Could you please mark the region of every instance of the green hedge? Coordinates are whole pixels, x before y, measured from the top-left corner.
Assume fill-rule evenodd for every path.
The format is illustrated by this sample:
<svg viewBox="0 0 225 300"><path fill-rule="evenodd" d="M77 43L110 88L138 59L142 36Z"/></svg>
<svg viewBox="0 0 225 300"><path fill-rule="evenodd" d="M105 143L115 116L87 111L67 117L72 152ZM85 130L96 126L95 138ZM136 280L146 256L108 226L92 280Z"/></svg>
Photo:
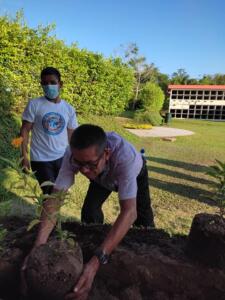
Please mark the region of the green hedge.
<svg viewBox="0 0 225 300"><path fill-rule="evenodd" d="M140 99L142 108L147 111L160 111L163 105L164 99L165 98L164 94L162 90L159 86L154 83L150 82L147 82L143 87L143 88L140 93Z"/></svg>
<svg viewBox="0 0 225 300"><path fill-rule="evenodd" d="M5 96L0 98L0 107L9 106L9 98L12 111L21 112L29 99L43 94L39 84L40 80L39 76L42 69L47 66L54 66L61 72L64 85L62 96L77 109L78 112L85 113L89 112L97 114L116 114L124 110L133 92L134 75L132 70L123 64L120 59L106 59L101 54L97 54L83 49L79 49L75 44L68 46L62 41L51 35L52 25L45 27L40 26L35 29L29 28L24 22L20 12L14 20L6 16L0 18L0 94Z"/></svg>
<svg viewBox="0 0 225 300"><path fill-rule="evenodd" d="M134 119L139 122L147 122L151 124L153 126L158 126L162 124L162 120L163 120L159 112L153 111L137 111L135 114L135 115Z"/></svg>

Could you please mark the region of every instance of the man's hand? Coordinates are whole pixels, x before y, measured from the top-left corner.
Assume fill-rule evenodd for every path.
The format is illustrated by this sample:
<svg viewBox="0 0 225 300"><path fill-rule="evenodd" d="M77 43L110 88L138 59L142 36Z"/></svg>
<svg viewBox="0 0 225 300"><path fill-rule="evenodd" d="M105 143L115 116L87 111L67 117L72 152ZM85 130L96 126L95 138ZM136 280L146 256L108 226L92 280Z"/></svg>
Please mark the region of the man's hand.
<svg viewBox="0 0 225 300"><path fill-rule="evenodd" d="M24 172L27 173L28 173L31 168L29 159L27 158L23 158L22 163L22 167Z"/></svg>
<svg viewBox="0 0 225 300"><path fill-rule="evenodd" d="M66 296L65 300L86 300L91 289L93 281L100 264L97 257L93 256L89 262L84 266L83 272L79 280L74 288L73 292L71 293Z"/></svg>

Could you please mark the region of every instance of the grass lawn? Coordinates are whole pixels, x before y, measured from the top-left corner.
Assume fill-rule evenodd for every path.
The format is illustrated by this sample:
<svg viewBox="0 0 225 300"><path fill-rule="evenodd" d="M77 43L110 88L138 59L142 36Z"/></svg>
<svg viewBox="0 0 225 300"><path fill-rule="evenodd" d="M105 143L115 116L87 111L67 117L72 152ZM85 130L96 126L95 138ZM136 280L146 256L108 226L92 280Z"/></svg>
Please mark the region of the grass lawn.
<svg viewBox="0 0 225 300"><path fill-rule="evenodd" d="M152 203L155 215L156 226L163 229L172 234L177 233L186 234L189 230L193 216L197 213L202 212L216 212L217 208L212 200L213 193L209 186L212 179L205 175L206 166L213 164L215 159L225 161L225 122L214 122L195 120L173 120L170 126L189 130L196 132L193 136L177 137L176 142L171 142L163 141L159 138L139 138L126 131L122 128L121 123L126 122L124 118L100 117L89 117L88 120L80 119L80 121L98 124L108 130L112 130L118 132L135 145L137 149L145 148L149 173L149 181L152 198ZM22 210L20 202L27 203L27 200L22 197L21 192L10 192L10 185L13 175L8 169L4 169L1 182L3 191L9 191L6 197L3 192L2 200L0 203L0 210L3 211L9 210L9 203L11 203L11 213L22 214L32 211L32 205L24 205ZM65 218L73 218L80 219L80 211L88 184L88 182L82 175L76 176L76 184L71 190L71 195L70 200L62 210L62 213ZM113 222L118 213L119 207L116 193L113 193L104 205L105 218L106 222Z"/></svg>

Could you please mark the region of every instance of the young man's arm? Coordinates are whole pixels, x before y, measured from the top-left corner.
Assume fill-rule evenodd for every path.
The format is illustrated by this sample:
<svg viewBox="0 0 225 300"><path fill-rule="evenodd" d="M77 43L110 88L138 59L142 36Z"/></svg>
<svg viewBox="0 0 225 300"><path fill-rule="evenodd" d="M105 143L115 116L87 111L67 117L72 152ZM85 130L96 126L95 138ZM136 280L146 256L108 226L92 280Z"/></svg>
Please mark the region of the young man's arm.
<svg viewBox="0 0 225 300"><path fill-rule="evenodd" d="M137 218L136 203L136 198L130 199L120 201L120 205L121 209L120 213L110 231L100 247L103 252L109 255L117 246L126 234L136 219ZM69 294L66 299L76 299L83 296L84 298L87 297L92 285L92 283L100 265L98 258L94 255L90 260L85 266L82 274L79 280L74 289L74 293Z"/></svg>
<svg viewBox="0 0 225 300"><path fill-rule="evenodd" d="M71 105L70 108L70 115L67 127L68 138L69 144L70 142L70 141L73 131L78 127L78 123L76 114L75 110Z"/></svg>
<svg viewBox="0 0 225 300"><path fill-rule="evenodd" d="M28 156L28 150L29 138L29 134L33 126L33 123L29 122L23 119L22 124L20 131L20 135L23 139L21 146L21 157L23 157L22 166L25 170L29 170L30 168L30 164Z"/></svg>

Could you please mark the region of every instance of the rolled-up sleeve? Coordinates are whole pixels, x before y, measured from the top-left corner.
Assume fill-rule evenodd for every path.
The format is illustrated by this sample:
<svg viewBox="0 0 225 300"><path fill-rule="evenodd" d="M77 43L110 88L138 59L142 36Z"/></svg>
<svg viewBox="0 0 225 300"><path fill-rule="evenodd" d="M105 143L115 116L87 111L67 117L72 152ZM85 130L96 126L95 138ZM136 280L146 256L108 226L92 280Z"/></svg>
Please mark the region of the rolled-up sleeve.
<svg viewBox="0 0 225 300"><path fill-rule="evenodd" d="M74 129L78 127L78 123L76 113L74 109L75 108L71 108L70 117L69 116L68 126L66 126L70 129Z"/></svg>
<svg viewBox="0 0 225 300"><path fill-rule="evenodd" d="M62 165L60 169L59 173L55 182L55 184L54 188L58 190L67 190L74 184L75 180L75 173L77 173L77 169L76 171L71 165L70 160L70 155L71 155L69 147L68 147L65 153L63 160Z"/></svg>
<svg viewBox="0 0 225 300"><path fill-rule="evenodd" d="M133 199L136 198L137 194L137 177L140 172L141 168L142 168L143 162L141 158L140 159L135 156L135 157L129 160L123 161L120 165L119 163L117 172L118 186L118 192L119 200Z"/></svg>
<svg viewBox="0 0 225 300"><path fill-rule="evenodd" d="M32 100L30 100L27 105L22 115L22 120L28 121L29 122L34 123L35 119L35 109L34 104Z"/></svg>
<svg viewBox="0 0 225 300"><path fill-rule="evenodd" d="M122 178L119 180L118 191L119 200L133 199L136 198L137 194L137 182L135 177L130 177L132 178Z"/></svg>

